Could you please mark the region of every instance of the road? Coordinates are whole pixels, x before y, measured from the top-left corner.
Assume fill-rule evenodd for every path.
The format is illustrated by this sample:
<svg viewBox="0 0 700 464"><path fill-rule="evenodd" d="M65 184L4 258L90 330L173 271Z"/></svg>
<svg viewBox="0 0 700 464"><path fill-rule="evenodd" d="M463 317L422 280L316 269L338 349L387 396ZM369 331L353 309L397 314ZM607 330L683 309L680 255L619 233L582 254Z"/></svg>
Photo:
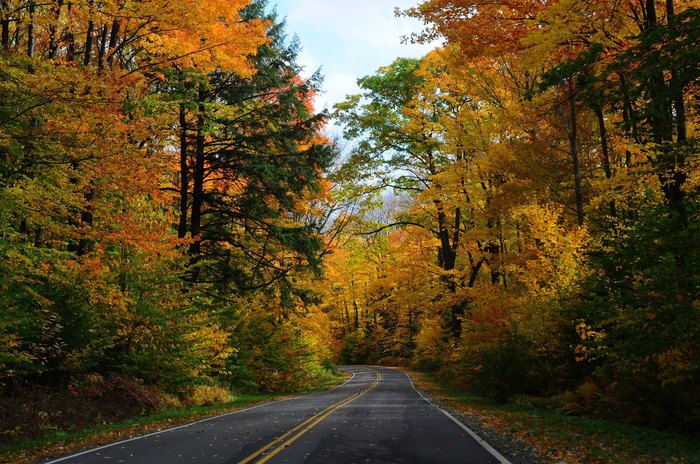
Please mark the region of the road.
<svg viewBox="0 0 700 464"><path fill-rule="evenodd" d="M352 373L351 380L330 391L274 402L76 454L45 462L68 464L124 463L135 464L174 463L293 463L351 464L356 463L476 464L509 463L487 444L480 444L465 426L423 398L414 388L408 376L400 371L384 368L354 366L342 368Z"/></svg>

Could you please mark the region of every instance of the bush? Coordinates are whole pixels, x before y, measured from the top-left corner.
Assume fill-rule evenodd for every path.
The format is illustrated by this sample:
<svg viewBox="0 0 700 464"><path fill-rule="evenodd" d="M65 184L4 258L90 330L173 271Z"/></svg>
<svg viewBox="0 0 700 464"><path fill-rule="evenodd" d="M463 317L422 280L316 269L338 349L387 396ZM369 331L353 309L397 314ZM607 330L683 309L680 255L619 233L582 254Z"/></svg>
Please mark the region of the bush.
<svg viewBox="0 0 700 464"><path fill-rule="evenodd" d="M310 342L311 337L299 325L304 322L292 318L280 324L275 323L265 316L255 315L239 326L232 339L237 350L229 356L227 367L231 387L237 390L268 393L301 391L314 387L323 379L329 376L327 363L323 364L324 354Z"/></svg>
<svg viewBox="0 0 700 464"><path fill-rule="evenodd" d="M97 424L114 422L155 412L161 407L162 398L159 392L146 386L139 380L112 375L106 378L96 374L92 374L59 390L27 384L16 384L13 389L0 398L0 442L26 437L38 437L50 430L72 430L84 428Z"/></svg>
<svg viewBox="0 0 700 464"><path fill-rule="evenodd" d="M479 358L479 364L474 374L475 389L498 402L506 402L513 394L530 392L535 382L533 359L531 355L531 344L526 338L510 332L494 346L481 350Z"/></svg>
<svg viewBox="0 0 700 464"><path fill-rule="evenodd" d="M325 359L324 359L321 363L322 368L327 372L332 375L335 376L339 373L336 365L331 360Z"/></svg>
<svg viewBox="0 0 700 464"><path fill-rule="evenodd" d="M233 400L234 398L230 391L227 389L217 385L209 386L202 385L190 389L187 396L186 403L193 406L206 406L224 404Z"/></svg>

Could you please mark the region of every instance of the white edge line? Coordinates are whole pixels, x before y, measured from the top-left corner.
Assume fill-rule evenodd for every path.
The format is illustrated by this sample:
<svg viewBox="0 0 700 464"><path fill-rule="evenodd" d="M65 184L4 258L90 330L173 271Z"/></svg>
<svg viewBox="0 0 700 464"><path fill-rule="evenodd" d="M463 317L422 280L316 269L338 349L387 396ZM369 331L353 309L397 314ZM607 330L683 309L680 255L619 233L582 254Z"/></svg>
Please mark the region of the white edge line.
<svg viewBox="0 0 700 464"><path fill-rule="evenodd" d="M414 391L416 391L422 399L440 411L457 424L461 428L465 431L485 449L497 459L500 464L512 464L512 463L482 438L472 430L447 411L441 408L423 395L415 386L410 376L404 372L400 371L408 378Z"/></svg>
<svg viewBox="0 0 700 464"><path fill-rule="evenodd" d="M108 448L135 441L189 427L195 426L202 423L229 416L249 411L255 409L274 404L292 400L304 397L316 395L329 392L341 387L352 381L355 376L355 372L351 372L351 377L341 384L329 390L273 401L219 415L207 418L197 421L135 437L108 444L100 447L94 448L49 461L42 461L42 464L53 464L61 462L88 454L94 453Z"/></svg>

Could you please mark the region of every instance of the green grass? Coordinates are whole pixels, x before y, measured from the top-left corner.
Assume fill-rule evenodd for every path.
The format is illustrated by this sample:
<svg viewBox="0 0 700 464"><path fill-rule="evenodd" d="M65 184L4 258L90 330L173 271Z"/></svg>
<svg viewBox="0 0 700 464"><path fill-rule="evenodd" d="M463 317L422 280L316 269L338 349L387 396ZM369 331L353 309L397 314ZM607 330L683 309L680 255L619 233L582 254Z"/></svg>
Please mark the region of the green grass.
<svg viewBox="0 0 700 464"><path fill-rule="evenodd" d="M38 461L54 456L67 455L88 448L96 447L135 436L142 435L253 406L259 404L273 401L288 397L323 391L333 387L345 380L345 376L327 376L315 387L307 390L282 394L248 394L236 395L232 401L216 405L165 408L155 414L131 419L117 423L100 425L81 430L69 431L50 431L40 438L22 439L12 443L0 445L0 463L24 464Z"/></svg>
<svg viewBox="0 0 700 464"><path fill-rule="evenodd" d="M512 404L500 405L478 396L442 388L432 379L420 374L412 374L419 387L429 391L438 399L481 419L486 425L501 433L508 434L523 442L530 444L547 462L572 464L581 463L651 464L656 463L700 463L700 442L698 438L610 421L585 417L569 416L547 409L531 406Z"/></svg>

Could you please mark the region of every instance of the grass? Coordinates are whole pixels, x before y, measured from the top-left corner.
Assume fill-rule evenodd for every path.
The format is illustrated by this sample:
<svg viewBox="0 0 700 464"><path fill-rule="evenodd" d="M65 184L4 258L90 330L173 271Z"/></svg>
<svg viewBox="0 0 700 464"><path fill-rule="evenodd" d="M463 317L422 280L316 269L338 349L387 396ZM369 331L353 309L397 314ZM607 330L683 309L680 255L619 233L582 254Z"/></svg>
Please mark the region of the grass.
<svg viewBox="0 0 700 464"><path fill-rule="evenodd" d="M298 395L323 391L342 383L348 376L340 375L326 378L314 388L286 394L260 394L238 395L232 400L222 404L214 405L172 408L166 408L155 414L132 419L117 423L100 425L83 430L67 431L53 431L40 438L23 439L10 444L0 445L0 463L27 464L58 456L68 455L83 450L150 433L155 432L253 406Z"/></svg>
<svg viewBox="0 0 700 464"><path fill-rule="evenodd" d="M418 387L431 393L435 399L480 419L486 426L532 446L546 463L591 464L618 463L623 464L700 463L700 442L697 438L609 421L583 417L568 416L547 409L513 404L499 405L480 397L462 392L451 391L438 385L431 377L425 374L410 372L411 376Z"/></svg>

